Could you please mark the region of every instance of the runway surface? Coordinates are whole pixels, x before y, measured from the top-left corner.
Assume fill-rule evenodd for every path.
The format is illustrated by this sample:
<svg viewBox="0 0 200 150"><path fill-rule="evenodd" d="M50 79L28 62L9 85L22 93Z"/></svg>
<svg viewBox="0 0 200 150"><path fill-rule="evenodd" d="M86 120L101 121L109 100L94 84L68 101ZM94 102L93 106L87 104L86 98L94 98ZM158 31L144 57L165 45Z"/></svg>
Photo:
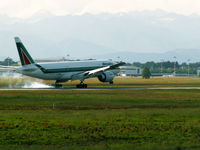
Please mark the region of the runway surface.
<svg viewBox="0 0 200 150"><path fill-rule="evenodd" d="M200 87L94 87L94 88L93 87L89 88L4 88L0 89L0 91L15 90L141 90L139 89L143 90L147 89L145 90L161 89L186 89L184 90L189 89L200 89Z"/></svg>

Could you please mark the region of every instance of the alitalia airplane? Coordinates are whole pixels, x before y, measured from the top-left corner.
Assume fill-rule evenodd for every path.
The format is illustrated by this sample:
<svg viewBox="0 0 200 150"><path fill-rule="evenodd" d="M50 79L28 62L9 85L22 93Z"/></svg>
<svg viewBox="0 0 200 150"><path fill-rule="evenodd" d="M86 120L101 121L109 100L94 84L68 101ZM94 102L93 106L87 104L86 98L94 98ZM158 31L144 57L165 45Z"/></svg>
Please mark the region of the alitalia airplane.
<svg viewBox="0 0 200 150"><path fill-rule="evenodd" d="M116 75L119 71L119 66L126 64L123 62L118 62L118 63L111 61L99 61L95 60L79 61L67 61L61 62L41 63L37 63L34 61L21 41L19 37L15 37L15 40L20 59L21 63L22 66L17 68L13 68L13 71L15 71L18 73L28 76L45 80L54 80L55 82L55 87L61 87L61 82L66 82L70 80L72 81L75 80L80 80L80 84L79 84L75 87L80 88L87 88L87 84L82 83L85 79L97 77L101 82L107 82L111 84L113 84L113 80Z"/></svg>

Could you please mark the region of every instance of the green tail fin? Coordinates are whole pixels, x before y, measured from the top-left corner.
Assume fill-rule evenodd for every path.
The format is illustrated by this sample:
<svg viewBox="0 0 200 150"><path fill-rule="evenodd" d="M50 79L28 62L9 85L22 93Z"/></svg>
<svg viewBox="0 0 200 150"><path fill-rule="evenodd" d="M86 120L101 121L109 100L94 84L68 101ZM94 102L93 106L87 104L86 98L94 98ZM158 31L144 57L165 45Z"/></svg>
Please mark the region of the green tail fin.
<svg viewBox="0 0 200 150"><path fill-rule="evenodd" d="M36 63L34 61L24 46L19 37L15 37L15 40L19 55L22 66L27 65L28 65Z"/></svg>

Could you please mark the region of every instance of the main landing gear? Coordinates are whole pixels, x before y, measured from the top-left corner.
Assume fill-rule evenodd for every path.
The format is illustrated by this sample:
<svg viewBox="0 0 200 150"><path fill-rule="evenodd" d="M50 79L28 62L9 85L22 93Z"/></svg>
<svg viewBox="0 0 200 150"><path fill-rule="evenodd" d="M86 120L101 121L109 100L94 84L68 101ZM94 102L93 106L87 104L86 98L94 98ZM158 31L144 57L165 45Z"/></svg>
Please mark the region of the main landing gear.
<svg viewBox="0 0 200 150"><path fill-rule="evenodd" d="M82 80L81 83L76 85L76 88L87 88L87 84L84 84Z"/></svg>
<svg viewBox="0 0 200 150"><path fill-rule="evenodd" d="M59 84L56 80L55 84L52 85L53 87L58 88L62 88L64 86L61 84Z"/></svg>
<svg viewBox="0 0 200 150"><path fill-rule="evenodd" d="M54 84L55 88L62 88L64 86L61 84L55 84L55 86Z"/></svg>
<svg viewBox="0 0 200 150"><path fill-rule="evenodd" d="M112 81L108 83L113 84L115 83Z"/></svg>

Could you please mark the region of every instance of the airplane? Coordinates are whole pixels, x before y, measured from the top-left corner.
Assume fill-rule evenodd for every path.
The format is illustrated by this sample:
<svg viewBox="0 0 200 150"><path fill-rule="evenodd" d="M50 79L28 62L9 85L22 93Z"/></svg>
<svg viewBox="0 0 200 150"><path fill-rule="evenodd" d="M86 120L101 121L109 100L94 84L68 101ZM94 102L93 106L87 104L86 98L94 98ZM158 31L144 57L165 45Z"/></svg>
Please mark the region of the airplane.
<svg viewBox="0 0 200 150"><path fill-rule="evenodd" d="M119 66L121 66L125 64L124 62L102 61L96 60L74 61L53 62L43 63L36 63L28 52L24 45L20 39L19 37L14 37L19 56L21 63L22 66L18 68L15 67L11 69L18 73L23 75L32 77L45 80L53 80L55 81L55 85L53 85L57 88L62 87L60 83L69 81L80 80L80 84L75 85L78 88L87 88L87 84L84 84L84 80L89 78L93 78L97 77L101 82L107 82L111 84L113 84L113 80L115 76L119 73Z"/></svg>

